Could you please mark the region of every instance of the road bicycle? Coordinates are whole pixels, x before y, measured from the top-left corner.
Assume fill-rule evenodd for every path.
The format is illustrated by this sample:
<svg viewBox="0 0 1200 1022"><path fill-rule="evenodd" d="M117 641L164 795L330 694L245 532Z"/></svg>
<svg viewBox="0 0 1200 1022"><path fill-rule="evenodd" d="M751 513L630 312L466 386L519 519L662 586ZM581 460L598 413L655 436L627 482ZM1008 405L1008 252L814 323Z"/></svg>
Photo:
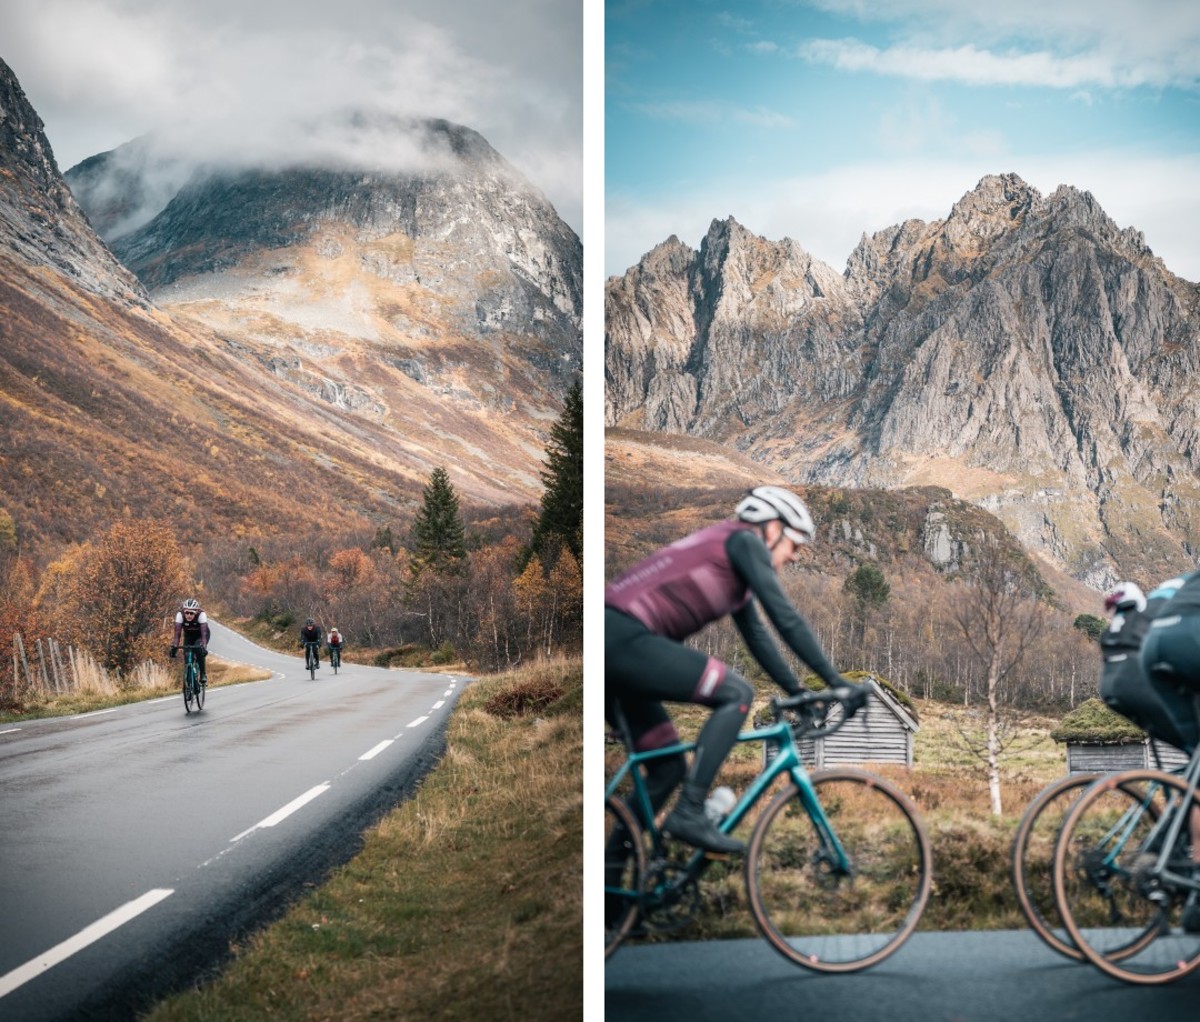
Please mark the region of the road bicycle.
<svg viewBox="0 0 1200 1022"><path fill-rule="evenodd" d="M1067 775L1048 784L1027 806L1014 835L1011 856L1011 874L1019 908L1035 934L1052 950L1076 961L1084 961L1086 956L1074 945L1065 929L1055 901L1053 881L1054 855L1065 818L1082 794L1105 773L1092 771ZM1152 743L1151 747L1157 768L1164 769L1157 746Z"/></svg>
<svg viewBox="0 0 1200 1022"><path fill-rule="evenodd" d="M196 652L200 647L196 645L188 644L182 647L184 659L183 697L185 704L185 713L190 714L194 708L198 713L204 706L206 685L202 680L199 657Z"/></svg>
<svg viewBox="0 0 1200 1022"><path fill-rule="evenodd" d="M335 675L337 674L340 666L340 648L333 646L329 646L329 659Z"/></svg>
<svg viewBox="0 0 1200 1022"><path fill-rule="evenodd" d="M771 724L738 734L738 742L766 742L765 767L717 826L730 834L778 779L785 783L757 817L745 856L744 873L751 914L761 935L785 958L807 968L826 973L852 972L876 964L895 952L914 931L930 895L932 872L930 841L918 812L905 795L887 781L857 768L830 768L809 773L800 759L800 739L827 737L846 723L845 708L829 690L770 701ZM694 751L694 741L649 751L632 751L628 727L618 713L617 724L628 754L606 786L605 953L607 959L636 926L650 933L671 930L688 923L701 904L700 879L722 857L668 839L655 820L642 767L651 760Z"/></svg>
<svg viewBox="0 0 1200 1022"><path fill-rule="evenodd" d="M318 663L318 643L314 641L304 641L305 653L305 666L310 674L310 679L315 680L315 673Z"/></svg>
<svg viewBox="0 0 1200 1022"><path fill-rule="evenodd" d="M1200 777L1200 749L1195 751L1181 774L1146 768L1102 776L1087 787L1064 817L1055 849L1052 872L1055 902L1067 938L1085 959L1112 977L1134 984L1159 984L1173 981L1200 967L1200 933L1187 933L1181 921L1190 898L1200 898L1200 870L1193 861L1189 819L1200 811L1196 780Z"/></svg>

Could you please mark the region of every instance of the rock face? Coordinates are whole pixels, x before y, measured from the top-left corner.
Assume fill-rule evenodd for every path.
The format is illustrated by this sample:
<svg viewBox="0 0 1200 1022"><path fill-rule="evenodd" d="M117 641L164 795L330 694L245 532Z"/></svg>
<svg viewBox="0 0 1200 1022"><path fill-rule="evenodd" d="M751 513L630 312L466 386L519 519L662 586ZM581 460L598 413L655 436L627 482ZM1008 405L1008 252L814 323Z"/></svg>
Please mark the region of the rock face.
<svg viewBox="0 0 1200 1022"><path fill-rule="evenodd" d="M1124 573L1147 577L1174 570L1200 552L1200 488L1198 287L1172 275L1134 230L1119 230L1089 194L1064 186L1045 198L1015 175L986 177L939 222L910 221L862 239L840 276L791 242L767 243L731 221L714 222L697 253L671 238L606 288L607 422L692 433L730 444L798 481L860 486L941 485L999 515L1027 546L1097 587ZM936 528L927 540L941 550Z"/></svg>
<svg viewBox="0 0 1200 1022"><path fill-rule="evenodd" d="M134 275L117 262L91 228L58 171L39 116L28 101L16 77L5 62L0 59L0 242L13 256L30 265L50 267L74 280L79 286L92 293L147 307L147 294Z"/></svg>
<svg viewBox="0 0 1200 1022"><path fill-rule="evenodd" d="M336 161L272 166L198 166L171 195L183 167L148 137L86 161L66 174L92 219L105 228L114 251L138 275L160 307L219 332L240 355L346 412L395 424L410 434L464 430L442 424L457 412L484 415L496 434L511 433L508 450L493 452L524 488L537 492L537 474L521 468L523 446L542 447L542 425L555 417L572 379L582 367L582 250L579 240L544 198L475 131L447 122L349 113L337 128L347 137L384 138L407 155L408 169L388 171ZM484 452L477 426L461 443Z"/></svg>
<svg viewBox="0 0 1200 1022"><path fill-rule="evenodd" d="M475 131L443 120L414 121L349 114L352 129L390 132L421 153L421 170L399 174L368 167L296 165L276 169L199 167L171 194L183 165L155 152L150 140L142 139L81 163L64 176L116 253L153 292L182 279L229 270L256 253L299 246L334 227L348 227L362 251L363 268L399 284L418 282L433 290L470 290L474 324L482 330L558 320L564 332L579 332L582 265L580 241L541 195ZM410 250L381 258L380 240L407 238ZM153 218L138 226L139 219L170 195Z"/></svg>

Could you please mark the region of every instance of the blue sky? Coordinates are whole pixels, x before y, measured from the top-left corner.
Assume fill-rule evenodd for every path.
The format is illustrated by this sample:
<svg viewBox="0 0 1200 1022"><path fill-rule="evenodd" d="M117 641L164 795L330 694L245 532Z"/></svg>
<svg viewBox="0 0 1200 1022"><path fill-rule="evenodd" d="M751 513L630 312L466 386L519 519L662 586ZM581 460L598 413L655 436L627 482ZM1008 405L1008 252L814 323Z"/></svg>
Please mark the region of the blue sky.
<svg viewBox="0 0 1200 1022"><path fill-rule="evenodd" d="M1200 281L1200 6L1193 0L1006 0L1005 4L944 0L608 0L605 15L605 275L620 274L671 234L696 247L713 219L733 216L752 231L773 240L789 236L840 272L860 237L912 217L938 220L986 174L1015 172L1045 195L1064 183L1091 193L1119 226L1139 228L1170 270L1190 281Z"/></svg>

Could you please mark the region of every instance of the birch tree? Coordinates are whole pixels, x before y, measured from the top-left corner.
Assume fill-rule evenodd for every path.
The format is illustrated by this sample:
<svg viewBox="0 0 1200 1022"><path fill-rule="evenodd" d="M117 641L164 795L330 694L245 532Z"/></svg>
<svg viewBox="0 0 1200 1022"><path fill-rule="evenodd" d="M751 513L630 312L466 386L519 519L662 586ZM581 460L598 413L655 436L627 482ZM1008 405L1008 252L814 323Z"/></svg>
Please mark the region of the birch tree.
<svg viewBox="0 0 1200 1022"><path fill-rule="evenodd" d="M977 550L962 591L952 605L952 617L969 650L984 672L985 722L985 742L981 752L986 768L992 813L998 817L1002 811L999 757L1010 734L1004 726L1000 705L1007 684L1044 628L1045 614L1036 594L1036 581L1017 554L1002 548L997 540L984 540Z"/></svg>

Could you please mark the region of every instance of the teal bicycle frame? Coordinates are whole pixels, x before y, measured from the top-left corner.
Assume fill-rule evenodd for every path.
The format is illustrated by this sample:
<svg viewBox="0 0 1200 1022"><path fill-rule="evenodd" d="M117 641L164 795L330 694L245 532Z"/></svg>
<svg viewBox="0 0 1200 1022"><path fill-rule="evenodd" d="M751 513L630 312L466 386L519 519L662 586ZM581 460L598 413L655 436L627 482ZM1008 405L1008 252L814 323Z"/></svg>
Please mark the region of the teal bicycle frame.
<svg viewBox="0 0 1200 1022"><path fill-rule="evenodd" d="M777 752L717 827L724 833L732 831L779 777L787 775L798 790L801 803L814 824L823 844L830 853L832 868L844 874L852 873L851 864L818 799L808 771L801 760L792 727L785 719L769 726L739 733L737 743L756 741L776 744ZM681 742L662 748L641 752L631 752L606 786L606 798L616 796L625 777L631 777L636 801L636 815L639 820L653 821L653 814L644 777L637 767L652 760L693 752L696 742ZM712 859L704 850L696 850L689 858L684 876L688 879L698 876ZM661 892L632 892L626 889L605 887L606 894L643 897ZM660 843L661 833L656 824L643 824L643 829L652 835L656 846ZM826 735L836 726L820 730Z"/></svg>
<svg viewBox="0 0 1200 1022"><path fill-rule="evenodd" d="M1191 802L1200 779L1200 749L1197 749L1181 772L1181 780L1187 787L1181 799L1177 791L1172 790L1164 812L1155 822L1144 842L1147 850L1158 849L1154 868L1160 880L1174 887L1200 892L1200 883L1189 874L1184 874L1170 869L1171 854L1179 845L1179 840L1188 814L1182 811L1184 805ZM1115 873L1124 875L1128 872L1116 865L1117 857L1124 852L1126 844L1142 816L1150 808L1162 782L1150 782L1140 804L1130 806L1097 844L1109 849L1102 859L1104 866Z"/></svg>

